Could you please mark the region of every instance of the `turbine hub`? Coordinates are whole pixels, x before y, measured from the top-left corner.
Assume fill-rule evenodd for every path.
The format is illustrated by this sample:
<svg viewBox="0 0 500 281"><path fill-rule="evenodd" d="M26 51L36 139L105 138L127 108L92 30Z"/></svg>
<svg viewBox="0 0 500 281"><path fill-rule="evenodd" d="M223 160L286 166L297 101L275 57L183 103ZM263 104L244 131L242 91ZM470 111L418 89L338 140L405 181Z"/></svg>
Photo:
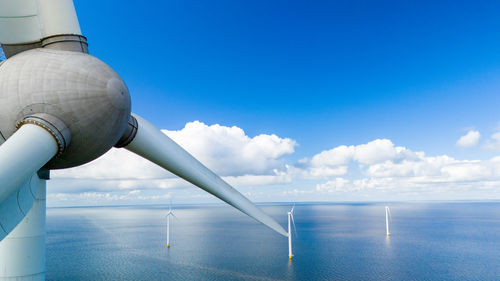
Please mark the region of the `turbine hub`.
<svg viewBox="0 0 500 281"><path fill-rule="evenodd" d="M16 131L16 127L26 122L41 121L48 127L52 129L60 147L60 153L44 166L49 169L58 169L78 166L94 160L106 152L116 144L125 131L130 114L131 106L129 93L125 84L115 71L98 59L85 53L48 49L34 49L17 54L0 64L0 132L6 139Z"/></svg>

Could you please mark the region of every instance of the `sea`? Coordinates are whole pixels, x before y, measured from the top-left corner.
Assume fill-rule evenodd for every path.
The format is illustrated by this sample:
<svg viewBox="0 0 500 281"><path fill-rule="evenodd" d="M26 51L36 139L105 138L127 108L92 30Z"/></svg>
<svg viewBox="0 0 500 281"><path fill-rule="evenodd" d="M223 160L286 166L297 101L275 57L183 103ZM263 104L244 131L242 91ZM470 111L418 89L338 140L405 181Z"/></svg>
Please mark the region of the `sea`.
<svg viewBox="0 0 500 281"><path fill-rule="evenodd" d="M289 260L287 239L227 205L174 205L174 214L178 217L170 220L171 248L166 248L166 217L169 205L95 207L47 208L47 280L342 280L500 280L500 202L400 202L395 203L303 203L295 205L294 214L296 231L292 230L294 258ZM287 229L287 213L293 204L268 204L259 206ZM386 236L385 205L391 207L390 236Z"/></svg>

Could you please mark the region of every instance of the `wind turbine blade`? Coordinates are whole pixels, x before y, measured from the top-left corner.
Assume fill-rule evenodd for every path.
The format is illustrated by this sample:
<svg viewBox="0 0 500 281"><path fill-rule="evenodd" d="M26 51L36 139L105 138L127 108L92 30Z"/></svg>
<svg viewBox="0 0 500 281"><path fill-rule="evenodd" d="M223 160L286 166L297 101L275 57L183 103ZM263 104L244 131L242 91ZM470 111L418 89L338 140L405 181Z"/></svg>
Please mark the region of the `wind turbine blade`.
<svg viewBox="0 0 500 281"><path fill-rule="evenodd" d="M29 179L53 157L58 153L58 146L54 137L46 130L36 125L30 124L24 124L15 133L0 146L0 204L11 194Z"/></svg>
<svg viewBox="0 0 500 281"><path fill-rule="evenodd" d="M177 216L173 213L171 213L173 217L177 220L179 220Z"/></svg>
<svg viewBox="0 0 500 281"><path fill-rule="evenodd" d="M4 48L5 54L8 57L18 52L34 48L42 47L41 39L57 35L82 35L73 2L72 0L0 0L0 42Z"/></svg>
<svg viewBox="0 0 500 281"><path fill-rule="evenodd" d="M40 14L43 25L42 36L46 37L65 34L81 35L81 32L79 23L74 5L73 0L39 0Z"/></svg>
<svg viewBox="0 0 500 281"><path fill-rule="evenodd" d="M38 192L38 188L40 180L37 174L33 174L26 182L20 186L4 200L0 204L0 222L1 226L0 231L0 241L4 239L26 216L33 206Z"/></svg>
<svg viewBox="0 0 500 281"><path fill-rule="evenodd" d="M295 204L294 204L291 210L292 215L295 207Z"/></svg>
<svg viewBox="0 0 500 281"><path fill-rule="evenodd" d="M202 164L171 139L148 122L137 115L132 115L138 120L138 127L136 136L125 148L151 161L182 178L201 188L217 197L284 236L287 236L287 232L273 219L261 210L239 192Z"/></svg>
<svg viewBox="0 0 500 281"><path fill-rule="evenodd" d="M15 133L0 146L0 222L1 226L0 231L0 241L14 229L30 210L37 194L39 179L37 171L54 156L55 156L58 150L57 142L49 132L38 126L31 124L25 124L18 129Z"/></svg>
<svg viewBox="0 0 500 281"><path fill-rule="evenodd" d="M0 43L5 44L15 44L30 43L41 40L42 36L39 19L37 0L27 0L23 1L13 0L0 0Z"/></svg>
<svg viewBox="0 0 500 281"><path fill-rule="evenodd" d="M392 223L392 217L389 206L387 209L389 215L389 219Z"/></svg>

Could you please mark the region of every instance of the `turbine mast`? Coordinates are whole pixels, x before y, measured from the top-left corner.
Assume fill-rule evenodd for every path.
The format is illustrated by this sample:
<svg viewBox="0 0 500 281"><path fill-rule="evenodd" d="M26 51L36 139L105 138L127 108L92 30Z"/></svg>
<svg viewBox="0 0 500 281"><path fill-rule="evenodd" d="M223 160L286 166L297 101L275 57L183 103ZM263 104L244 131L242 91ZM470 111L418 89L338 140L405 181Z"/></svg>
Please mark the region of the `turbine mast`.
<svg viewBox="0 0 500 281"><path fill-rule="evenodd" d="M291 261L293 256L292 251L292 242L291 237L292 239L291 232L291 217L292 213L290 212L288 212L288 235L289 253L289 258Z"/></svg>
<svg viewBox="0 0 500 281"><path fill-rule="evenodd" d="M46 250L45 245L46 232L45 227L46 205L46 180L41 179L32 181L31 189L35 191L36 196L32 206L29 210L24 218L0 243L0 280L18 280L23 281L34 280L41 281L45 280L45 263L46 259L45 254ZM32 179L38 179L37 174Z"/></svg>
<svg viewBox="0 0 500 281"><path fill-rule="evenodd" d="M385 206L386 216L386 234L388 238L390 236L389 225L389 207L387 206Z"/></svg>
<svg viewBox="0 0 500 281"><path fill-rule="evenodd" d="M170 246L169 233L169 228L170 214L171 214L170 211L167 215L167 248L171 247Z"/></svg>
<svg viewBox="0 0 500 281"><path fill-rule="evenodd" d="M170 204L169 210L166 216L167 220L167 248L171 247L170 246L170 216L177 218L174 214L172 210L171 206Z"/></svg>

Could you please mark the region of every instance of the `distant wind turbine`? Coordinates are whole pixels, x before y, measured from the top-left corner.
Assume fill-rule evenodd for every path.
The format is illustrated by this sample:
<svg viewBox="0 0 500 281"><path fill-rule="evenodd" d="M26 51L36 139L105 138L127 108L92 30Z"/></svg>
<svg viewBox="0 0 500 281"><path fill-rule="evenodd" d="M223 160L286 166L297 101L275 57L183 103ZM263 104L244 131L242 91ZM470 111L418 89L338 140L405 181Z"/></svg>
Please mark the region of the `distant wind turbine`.
<svg viewBox="0 0 500 281"><path fill-rule="evenodd" d="M389 218L391 217L390 210L388 206L385 206L386 216L386 234L389 238L390 235L389 226Z"/></svg>
<svg viewBox="0 0 500 281"><path fill-rule="evenodd" d="M169 227L170 221L170 216L172 216L176 218L177 220L177 218L174 214L171 208L171 206L170 204L169 210L166 216L167 220L167 248L171 247L170 246Z"/></svg>
<svg viewBox="0 0 500 281"><path fill-rule="evenodd" d="M288 235L289 253L289 258L291 261L293 256L292 251L292 240L291 227L291 223L293 223L293 226L296 232L296 230L293 214L295 205L294 205L290 211L288 213Z"/></svg>

